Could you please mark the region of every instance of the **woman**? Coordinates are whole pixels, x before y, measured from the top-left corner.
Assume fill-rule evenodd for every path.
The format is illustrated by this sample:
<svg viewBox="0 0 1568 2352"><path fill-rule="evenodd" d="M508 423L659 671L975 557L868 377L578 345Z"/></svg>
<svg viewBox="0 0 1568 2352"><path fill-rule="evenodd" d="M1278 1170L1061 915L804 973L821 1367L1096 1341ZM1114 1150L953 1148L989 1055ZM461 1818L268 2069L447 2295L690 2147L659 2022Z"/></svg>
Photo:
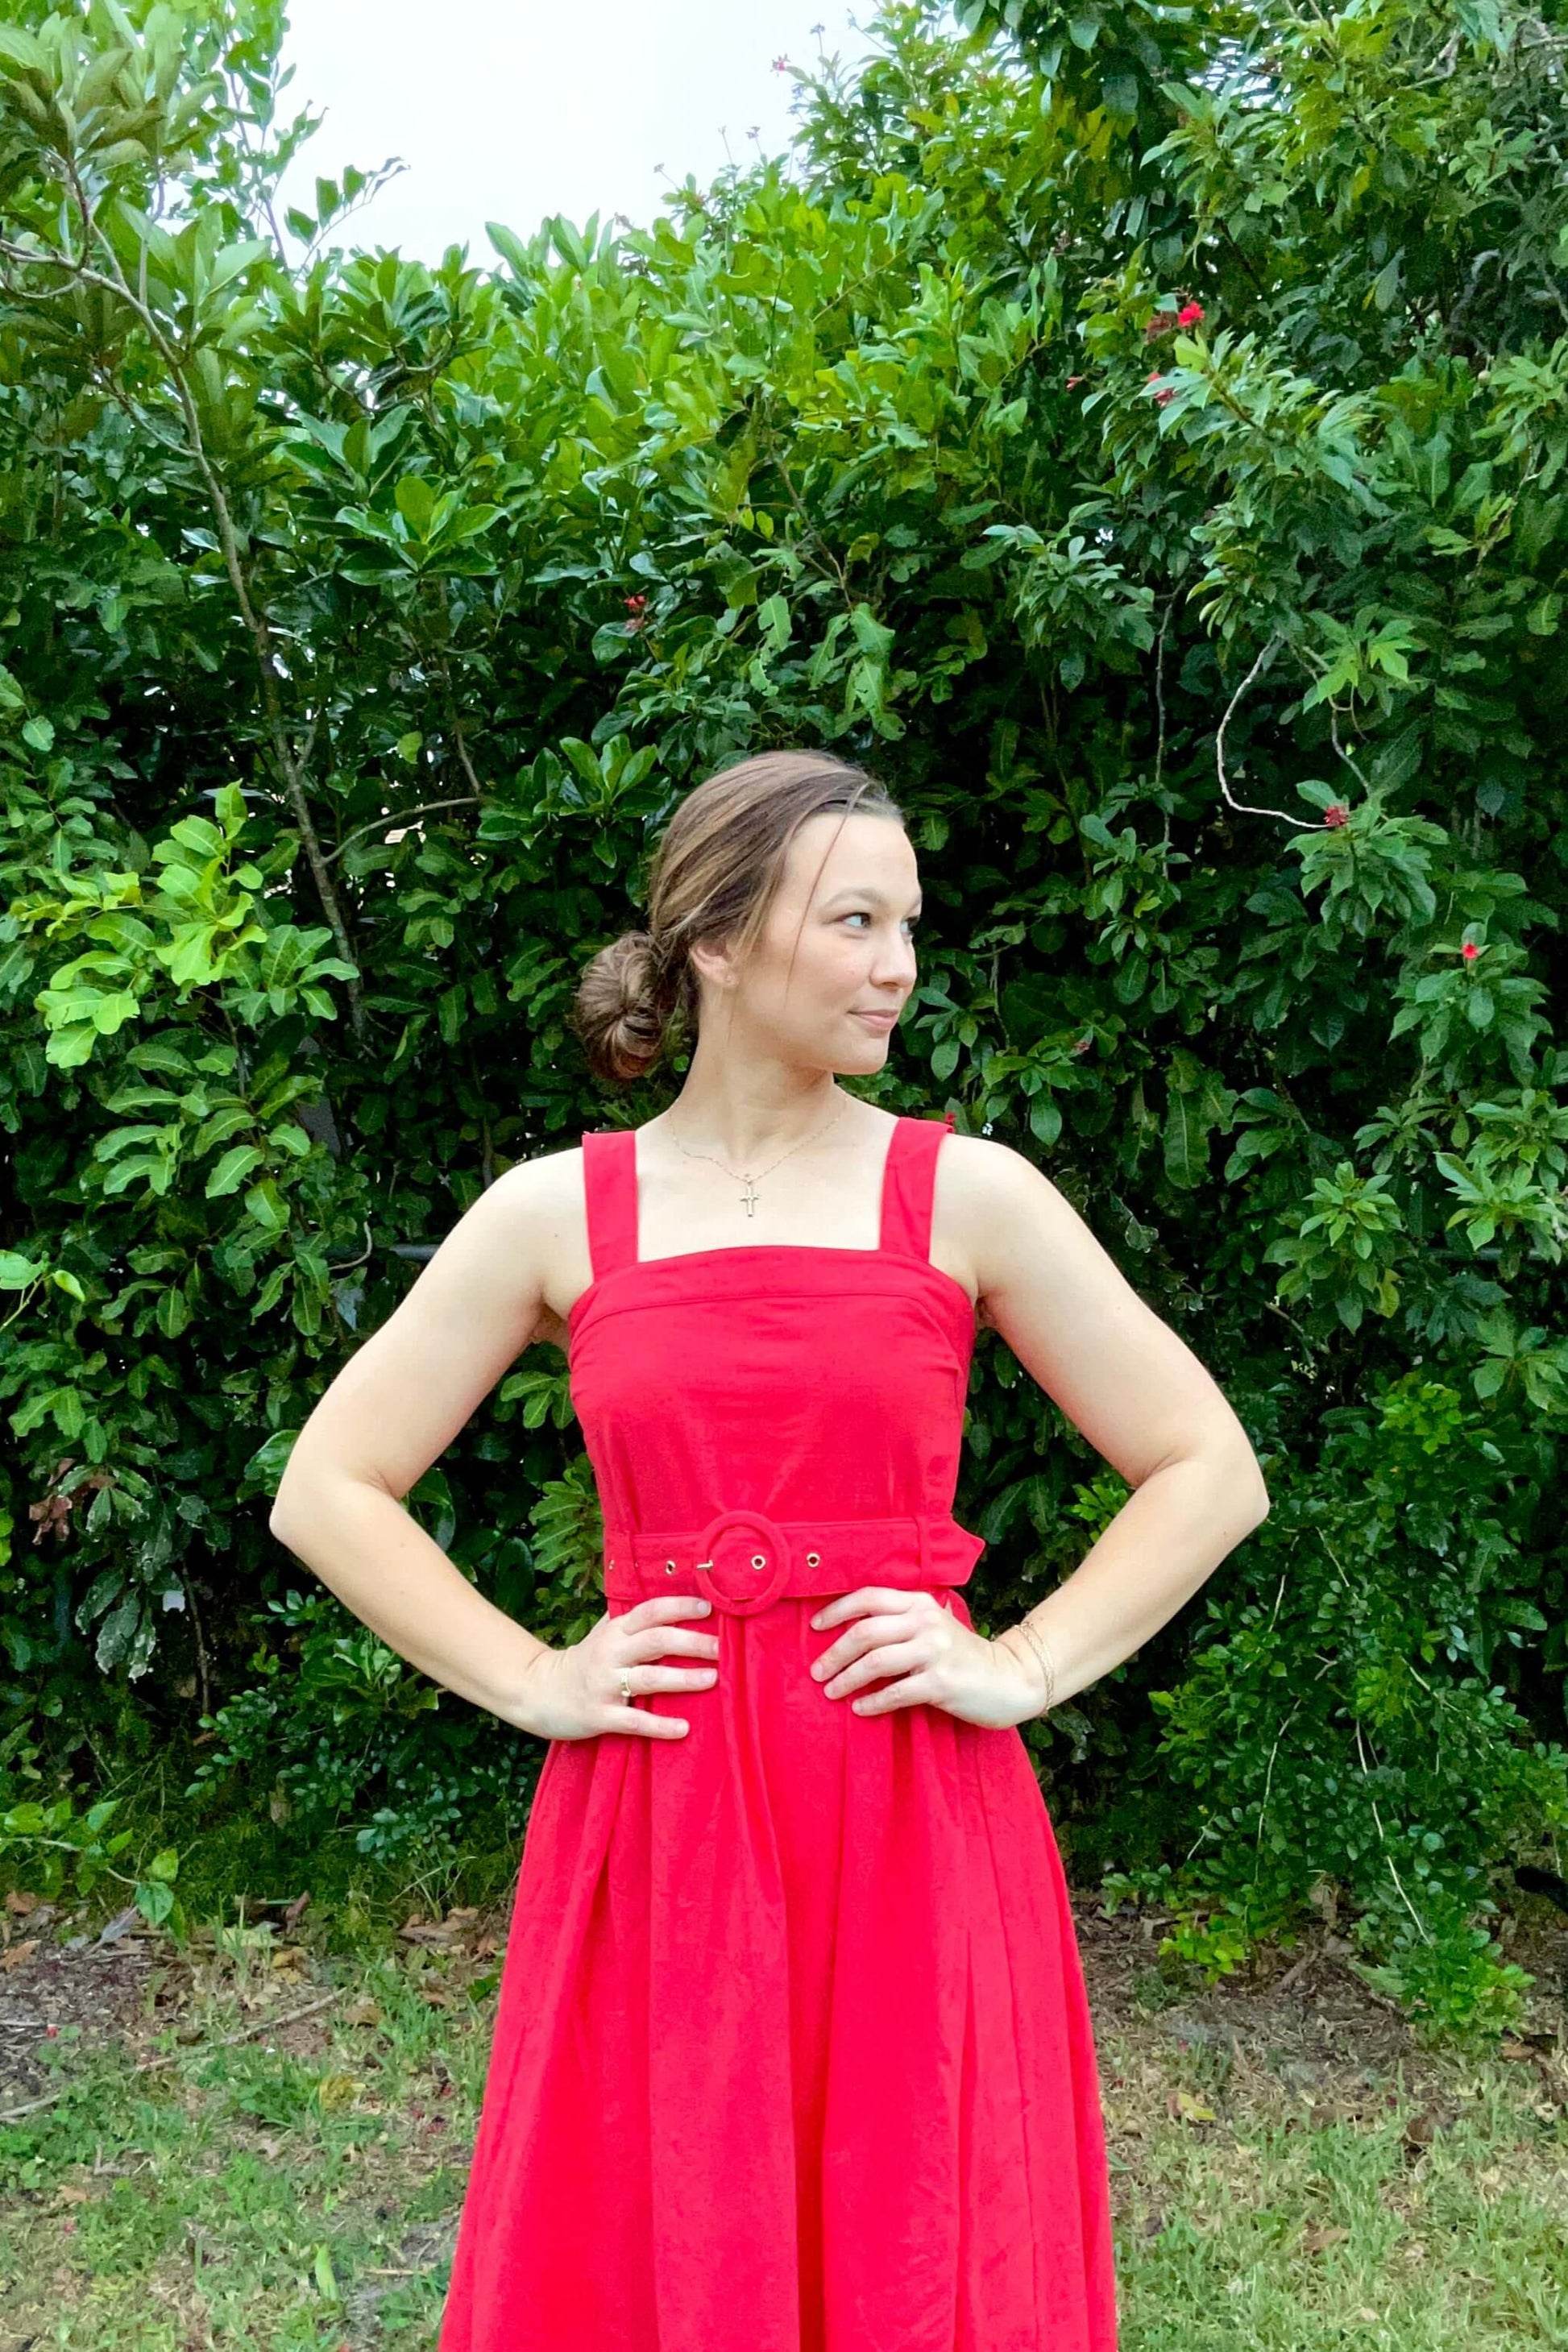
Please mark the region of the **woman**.
<svg viewBox="0 0 1568 2352"><path fill-rule="evenodd" d="M584 973L574 1016L597 1075L638 1078L678 1031L696 1037L685 1084L658 1117L512 1167L465 1214L395 1312L339 1374L298 1439L271 1517L275 1532L396 1650L455 1692L550 1743L525 1839L484 2102L440 2341L443 2352L1106 2352L1117 2333L1110 2206L1094 2051L1068 1894L1046 1806L1016 1726L1110 1671L1166 1622L1268 1507L1255 1454L1219 1391L1026 1158L930 1118L897 1118L835 1083L876 1078L916 978L917 864L896 803L862 771L815 751L752 757L700 784L677 809L653 864L647 929L603 949ZM523 1347L539 1337L563 1343L605 1517L605 1612L577 1644L548 1648L475 1591L400 1505ZM984 1320L1135 1490L1077 1571L1017 1625L983 1639L959 1591L984 1544L951 1517L974 1323Z"/></svg>

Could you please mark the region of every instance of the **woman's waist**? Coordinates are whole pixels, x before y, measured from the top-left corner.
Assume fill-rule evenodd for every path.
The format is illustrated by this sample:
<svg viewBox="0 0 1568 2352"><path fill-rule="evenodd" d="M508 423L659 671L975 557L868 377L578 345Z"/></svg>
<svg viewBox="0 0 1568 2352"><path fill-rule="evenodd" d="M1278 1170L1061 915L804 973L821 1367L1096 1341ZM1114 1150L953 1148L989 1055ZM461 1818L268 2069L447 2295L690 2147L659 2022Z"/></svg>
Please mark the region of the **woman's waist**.
<svg viewBox="0 0 1568 2352"><path fill-rule="evenodd" d="M885 1515L786 1514L734 1507L670 1523L634 1525L605 1511L605 1589L607 1600L626 1606L662 1593L696 1593L731 1615L753 1614L781 1598L827 1595L873 1582L906 1589L961 1587L984 1548L984 1540L961 1526L946 1509Z"/></svg>

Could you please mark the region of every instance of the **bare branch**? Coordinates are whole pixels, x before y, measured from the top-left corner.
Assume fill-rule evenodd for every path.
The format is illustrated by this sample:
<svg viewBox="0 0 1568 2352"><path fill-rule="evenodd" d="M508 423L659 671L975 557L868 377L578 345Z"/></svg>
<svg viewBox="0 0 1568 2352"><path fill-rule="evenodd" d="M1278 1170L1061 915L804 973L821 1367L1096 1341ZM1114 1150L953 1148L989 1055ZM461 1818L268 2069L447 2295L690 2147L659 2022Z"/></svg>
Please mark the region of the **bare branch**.
<svg viewBox="0 0 1568 2352"><path fill-rule="evenodd" d="M1231 793L1225 767L1224 751L1226 732L1241 699L1283 641L1277 634L1264 647L1234 694L1222 719L1216 735L1215 752L1218 778L1223 796L1229 806L1239 813L1268 814L1301 829L1318 830L1321 826L1286 812L1240 803Z"/></svg>
<svg viewBox="0 0 1568 2352"><path fill-rule="evenodd" d="M325 856L328 865L343 854L353 842L382 828L405 823L424 814L440 810L472 804L484 796L477 793L420 805L409 809L390 813L357 828Z"/></svg>

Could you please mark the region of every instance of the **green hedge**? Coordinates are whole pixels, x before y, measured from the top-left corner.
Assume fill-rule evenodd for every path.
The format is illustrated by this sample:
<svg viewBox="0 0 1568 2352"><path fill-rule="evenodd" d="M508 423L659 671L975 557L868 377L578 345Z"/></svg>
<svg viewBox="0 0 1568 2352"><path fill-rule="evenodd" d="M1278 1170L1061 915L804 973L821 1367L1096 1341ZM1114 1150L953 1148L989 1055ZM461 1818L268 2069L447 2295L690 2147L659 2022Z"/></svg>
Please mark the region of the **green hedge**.
<svg viewBox="0 0 1568 2352"><path fill-rule="evenodd" d="M279 113L278 5L12 5L0 33L0 1104L8 1565L0 1578L7 1767L18 1785L141 1739L201 1764L205 1796L353 1829L367 1851L439 1851L479 1801L521 1807L533 1747L422 1682L316 1591L266 1532L266 1498L312 1400L499 1170L660 1107L679 1069L612 1104L592 1087L564 1018L584 958L634 919L647 851L683 790L748 750L824 743L875 767L908 806L927 892L920 986L874 1098L998 1137L1038 1160L1230 1394L1265 1463L1271 1517L1156 1642L1028 1736L1077 1876L1173 1906L1181 1953L1215 1972L1343 1896L1368 1973L1438 2031L1497 2032L1528 1987L1489 1927L1516 1863L1552 1864L1567 1814L1562 1181L1568 1127L1548 993L1565 892L1568 193L1560 133L1563 9L1375 0L1352 11L967 0L960 38L932 5L887 5L864 68L802 67L794 153L679 193L652 228L557 220L429 269L351 240L374 174L320 181L312 217L270 201L310 122ZM462 1569L550 1640L591 1622L598 1526L559 1352L530 1350L410 1500ZM990 1543L973 1592L980 1623L1000 1625L1071 1570L1126 1490L987 1332L979 1337L960 1512Z"/></svg>

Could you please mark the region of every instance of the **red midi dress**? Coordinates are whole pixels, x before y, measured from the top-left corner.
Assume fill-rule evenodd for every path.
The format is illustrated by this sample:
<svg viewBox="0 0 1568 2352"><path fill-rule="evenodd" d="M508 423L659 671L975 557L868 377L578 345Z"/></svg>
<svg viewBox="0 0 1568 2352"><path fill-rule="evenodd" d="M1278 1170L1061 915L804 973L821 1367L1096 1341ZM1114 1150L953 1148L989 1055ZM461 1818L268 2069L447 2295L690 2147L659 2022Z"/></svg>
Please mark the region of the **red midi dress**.
<svg viewBox="0 0 1568 2352"><path fill-rule="evenodd" d="M974 1326L968 1293L928 1259L934 1165L951 1120L902 1118L890 1131L876 1249L764 1244L638 1257L636 1130L589 1132L583 1142L592 1279L567 1316L572 1390L604 1512L605 1607L613 1615L658 1592L710 1597L720 1648L714 1685L637 1701L690 1723L675 1740L611 1732L548 1745L524 1838L485 2091L438 2352L1113 2352L1117 2325L1107 2163L1094 2045L1066 1881L1044 1799L1018 1729L975 1727L929 1703L859 1717L808 1673L842 1629L809 1625L826 1594L926 1584L968 1625L961 1586L984 1545L952 1517Z"/></svg>

